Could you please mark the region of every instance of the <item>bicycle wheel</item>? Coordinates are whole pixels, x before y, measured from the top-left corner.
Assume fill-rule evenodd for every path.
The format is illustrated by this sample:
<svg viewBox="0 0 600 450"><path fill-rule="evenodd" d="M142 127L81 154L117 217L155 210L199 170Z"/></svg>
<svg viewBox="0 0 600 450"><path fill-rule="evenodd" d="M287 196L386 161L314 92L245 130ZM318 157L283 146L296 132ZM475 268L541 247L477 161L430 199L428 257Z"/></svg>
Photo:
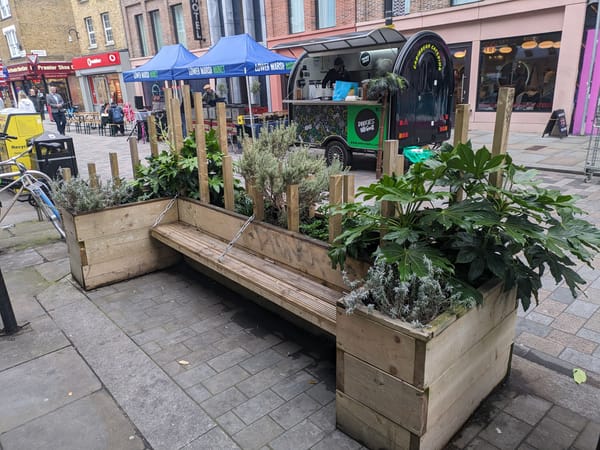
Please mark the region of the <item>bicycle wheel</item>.
<svg viewBox="0 0 600 450"><path fill-rule="evenodd" d="M66 237L62 224L60 213L50 198L50 188L48 183L49 177L41 172L33 171L27 171L23 178L24 187L30 194L35 205L52 224L63 239Z"/></svg>

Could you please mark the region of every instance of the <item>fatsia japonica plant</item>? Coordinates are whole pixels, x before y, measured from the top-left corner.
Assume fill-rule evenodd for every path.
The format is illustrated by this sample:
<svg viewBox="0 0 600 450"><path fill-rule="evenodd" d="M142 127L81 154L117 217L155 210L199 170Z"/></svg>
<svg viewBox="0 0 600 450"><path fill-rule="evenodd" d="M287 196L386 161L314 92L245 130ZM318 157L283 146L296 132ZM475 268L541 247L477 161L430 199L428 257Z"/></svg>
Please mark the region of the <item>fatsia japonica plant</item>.
<svg viewBox="0 0 600 450"><path fill-rule="evenodd" d="M600 248L600 231L584 218L584 212L576 206L576 197L541 187L535 172L514 164L509 154L494 156L484 147L474 151L470 143L454 146L447 145L430 159L414 164L404 176L384 176L376 183L357 189L365 202L375 201L375 206L358 202L344 205L333 212L344 215L344 230L330 249L330 257L334 266L342 266L347 256L369 255L373 263L382 261L394 269L398 283L405 283L415 277L429 277L432 271L438 272L463 299L482 300L476 287L493 278L501 280L506 291L516 286L517 297L526 311L534 298L537 303L543 277L548 271L557 283L564 281L575 297L585 282L576 271L577 260L589 264ZM378 205L385 201L394 206L394 213L383 215ZM363 292L363 297L374 296Z"/></svg>

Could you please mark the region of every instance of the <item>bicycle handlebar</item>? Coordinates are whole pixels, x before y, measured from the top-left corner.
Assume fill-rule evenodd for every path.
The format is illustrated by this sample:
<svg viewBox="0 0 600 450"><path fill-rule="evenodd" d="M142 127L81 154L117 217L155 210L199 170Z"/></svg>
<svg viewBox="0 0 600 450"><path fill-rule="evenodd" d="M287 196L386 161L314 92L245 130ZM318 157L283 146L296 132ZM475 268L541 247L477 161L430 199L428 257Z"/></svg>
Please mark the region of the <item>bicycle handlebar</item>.
<svg viewBox="0 0 600 450"><path fill-rule="evenodd" d="M0 133L0 140L13 140L18 138L16 136L8 135L7 133L1 132Z"/></svg>

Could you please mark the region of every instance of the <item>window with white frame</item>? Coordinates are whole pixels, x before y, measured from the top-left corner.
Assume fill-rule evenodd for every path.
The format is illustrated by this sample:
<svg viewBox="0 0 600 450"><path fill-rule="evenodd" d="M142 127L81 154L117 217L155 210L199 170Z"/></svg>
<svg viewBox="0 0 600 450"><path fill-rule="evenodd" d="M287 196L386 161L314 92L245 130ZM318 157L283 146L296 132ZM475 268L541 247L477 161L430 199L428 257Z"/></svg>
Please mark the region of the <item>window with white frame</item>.
<svg viewBox="0 0 600 450"><path fill-rule="evenodd" d="M9 2L8 0L0 0L0 15L1 19L5 19L9 17L11 17L11 12Z"/></svg>
<svg viewBox="0 0 600 450"><path fill-rule="evenodd" d="M157 52L161 49L163 45L163 41L162 28L161 26L159 10L149 11L150 20L153 34L153 39L155 47L155 51Z"/></svg>
<svg viewBox="0 0 600 450"><path fill-rule="evenodd" d="M94 29L92 17L87 17L85 18L84 19L85 26L88 36L89 44L89 48L97 48L96 34Z"/></svg>
<svg viewBox="0 0 600 450"><path fill-rule="evenodd" d="M17 38L16 31L14 25L3 29L3 33L7 41L8 46L11 58L16 58L22 56L22 54L19 43Z"/></svg>
<svg viewBox="0 0 600 450"><path fill-rule="evenodd" d="M140 14L135 16L136 25L141 56L149 56L148 40L145 26L144 25L144 19L142 14Z"/></svg>
<svg viewBox="0 0 600 450"><path fill-rule="evenodd" d="M290 33L297 33L305 31L304 12L304 0L289 0L290 26Z"/></svg>
<svg viewBox="0 0 600 450"><path fill-rule="evenodd" d="M318 28L320 29L334 27L336 24L336 4L335 0L317 0L317 12Z"/></svg>
<svg viewBox="0 0 600 450"><path fill-rule="evenodd" d="M176 41L178 43L182 45L187 48L187 42L185 30L185 23L183 13L183 9L182 4L171 5L171 10Z"/></svg>
<svg viewBox="0 0 600 450"><path fill-rule="evenodd" d="M101 14L101 19L104 31L104 33L106 45L114 45L114 39L113 35L112 28L108 12L106 12Z"/></svg>

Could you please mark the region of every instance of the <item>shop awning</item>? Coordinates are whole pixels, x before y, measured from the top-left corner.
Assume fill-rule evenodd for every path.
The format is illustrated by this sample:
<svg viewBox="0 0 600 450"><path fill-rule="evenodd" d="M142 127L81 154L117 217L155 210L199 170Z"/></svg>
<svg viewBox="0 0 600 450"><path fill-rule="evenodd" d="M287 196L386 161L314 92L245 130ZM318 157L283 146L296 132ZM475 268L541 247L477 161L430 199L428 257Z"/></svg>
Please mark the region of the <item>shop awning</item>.
<svg viewBox="0 0 600 450"><path fill-rule="evenodd" d="M384 48L397 47L402 43L406 42L406 38L400 33L394 29L385 27L373 30L356 32L308 40L284 43L271 47L274 50L297 47L301 47L309 53L330 52L330 51L351 49L367 47L374 48Z"/></svg>

